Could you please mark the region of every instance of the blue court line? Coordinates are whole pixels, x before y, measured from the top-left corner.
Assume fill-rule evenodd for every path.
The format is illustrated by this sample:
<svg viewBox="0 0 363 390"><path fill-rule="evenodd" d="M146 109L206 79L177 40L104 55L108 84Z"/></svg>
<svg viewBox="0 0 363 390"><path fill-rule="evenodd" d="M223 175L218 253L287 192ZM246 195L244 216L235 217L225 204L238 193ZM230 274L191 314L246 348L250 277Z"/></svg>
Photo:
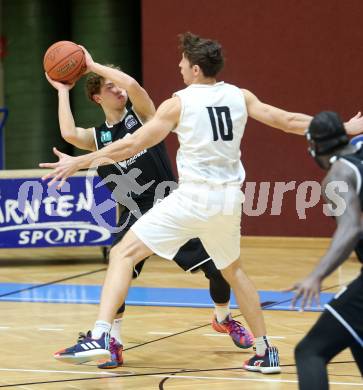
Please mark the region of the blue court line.
<svg viewBox="0 0 363 390"><path fill-rule="evenodd" d="M62 303L85 304L98 304L101 290L101 286L95 285L86 285L64 284L49 285L33 288L37 284L9 283L0 283L0 301L26 302ZM131 287L125 304L139 306L158 306L181 307L200 307L205 308L214 306L207 289L171 288ZM260 302L272 303L266 305L266 310L290 310L290 301L294 294L275 291L259 291ZM321 306L331 300L334 294L330 293L321 293ZM231 308L237 308L235 297L231 295ZM310 311L322 311L314 304ZM12 292L13 290L15 294L8 294ZM6 294L10 295L2 296Z"/></svg>

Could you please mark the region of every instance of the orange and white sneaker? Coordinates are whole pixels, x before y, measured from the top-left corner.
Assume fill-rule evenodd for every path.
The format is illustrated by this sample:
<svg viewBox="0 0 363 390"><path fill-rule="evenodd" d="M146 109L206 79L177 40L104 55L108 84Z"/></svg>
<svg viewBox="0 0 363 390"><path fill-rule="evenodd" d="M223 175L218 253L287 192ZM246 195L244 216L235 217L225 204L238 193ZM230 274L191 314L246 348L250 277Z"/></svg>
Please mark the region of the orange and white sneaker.
<svg viewBox="0 0 363 390"><path fill-rule="evenodd" d="M117 368L123 365L123 346L113 337L110 338L109 347L110 353L111 355L109 359L103 361L98 363L98 368L103 369L112 369Z"/></svg>
<svg viewBox="0 0 363 390"><path fill-rule="evenodd" d="M245 349L252 347L254 342L254 338L252 333L248 330L239 322L233 319L230 313L223 322L218 322L215 315L213 318L211 325L214 330L220 333L228 333L232 339L232 340L237 347Z"/></svg>

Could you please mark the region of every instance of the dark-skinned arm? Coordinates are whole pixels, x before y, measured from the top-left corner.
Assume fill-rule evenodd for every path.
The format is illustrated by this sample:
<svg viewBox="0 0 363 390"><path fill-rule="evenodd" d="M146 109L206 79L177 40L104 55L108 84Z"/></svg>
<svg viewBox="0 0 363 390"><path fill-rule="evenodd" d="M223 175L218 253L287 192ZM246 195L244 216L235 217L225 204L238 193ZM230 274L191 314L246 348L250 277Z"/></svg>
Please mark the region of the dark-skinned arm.
<svg viewBox="0 0 363 390"><path fill-rule="evenodd" d="M310 307L313 299L320 305L319 297L322 281L342 264L349 256L354 249L360 237L361 231L360 216L361 218L361 209L359 196L356 189L356 177L353 170L341 161L337 161L333 166L324 180L322 189L324 196L329 203L332 204L331 200L326 195L326 190L328 185L333 182L342 182L347 187L338 194L346 204L341 215L336 216L337 227L335 231L330 245L326 253L311 273L306 278L292 286L289 291L295 290L295 295L292 301L292 306L294 307L298 299L302 297L301 308Z"/></svg>

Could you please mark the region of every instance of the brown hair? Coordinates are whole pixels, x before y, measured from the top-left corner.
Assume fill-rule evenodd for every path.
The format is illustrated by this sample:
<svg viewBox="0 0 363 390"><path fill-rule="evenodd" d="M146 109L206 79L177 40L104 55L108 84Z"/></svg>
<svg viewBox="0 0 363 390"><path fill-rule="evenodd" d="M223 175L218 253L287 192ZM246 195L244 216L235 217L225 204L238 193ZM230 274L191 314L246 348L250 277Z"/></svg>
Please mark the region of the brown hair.
<svg viewBox="0 0 363 390"><path fill-rule="evenodd" d="M221 45L217 41L202 38L190 32L188 32L179 35L180 43L180 49L191 65L198 65L201 69L205 77L215 77L222 69L224 65L224 58Z"/></svg>
<svg viewBox="0 0 363 390"><path fill-rule="evenodd" d="M87 76L86 82L85 85L85 91L87 96L90 101L94 102L93 97L95 94L99 94L101 89L101 88L104 84L105 78L95 73L90 72ZM105 66L109 67L114 69L121 70L120 67L116 66L112 64L106 64Z"/></svg>

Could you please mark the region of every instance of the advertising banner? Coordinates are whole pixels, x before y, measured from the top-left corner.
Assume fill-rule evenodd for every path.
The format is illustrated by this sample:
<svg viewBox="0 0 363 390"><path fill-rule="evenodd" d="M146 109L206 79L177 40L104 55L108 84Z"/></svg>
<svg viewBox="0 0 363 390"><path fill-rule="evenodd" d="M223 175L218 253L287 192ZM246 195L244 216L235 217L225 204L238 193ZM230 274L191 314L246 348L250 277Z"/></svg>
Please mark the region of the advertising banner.
<svg viewBox="0 0 363 390"><path fill-rule="evenodd" d="M39 178L8 178L0 179L0 248L16 248L62 246L106 246L112 243L112 227L116 226L116 204L110 196L110 192L105 185L100 185L100 178L96 176L86 177L70 177L62 188L50 187Z"/></svg>

